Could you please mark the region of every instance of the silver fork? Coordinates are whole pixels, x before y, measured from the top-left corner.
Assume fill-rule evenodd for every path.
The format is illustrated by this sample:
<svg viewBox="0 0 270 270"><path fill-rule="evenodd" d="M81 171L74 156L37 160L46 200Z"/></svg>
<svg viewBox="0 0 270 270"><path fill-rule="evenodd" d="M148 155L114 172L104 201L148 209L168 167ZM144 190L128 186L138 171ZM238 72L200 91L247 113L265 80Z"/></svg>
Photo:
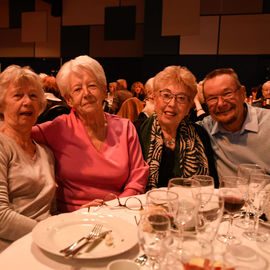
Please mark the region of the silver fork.
<svg viewBox="0 0 270 270"><path fill-rule="evenodd" d="M81 244L80 246L76 248L71 250L71 251L65 253L65 256L68 257L70 256L71 257L75 256L80 250L88 244L89 244L89 241L96 239L100 235L103 225L99 224L97 226L91 235L91 236L86 237L85 240L86 240L85 243Z"/></svg>
<svg viewBox="0 0 270 270"><path fill-rule="evenodd" d="M71 251L82 241L87 238L91 239L94 235L95 231L96 231L98 226L100 225L96 224L95 225L92 230L89 234L88 236L85 236L81 238L67 247L61 250L60 249L60 253L65 253L65 254L70 252Z"/></svg>

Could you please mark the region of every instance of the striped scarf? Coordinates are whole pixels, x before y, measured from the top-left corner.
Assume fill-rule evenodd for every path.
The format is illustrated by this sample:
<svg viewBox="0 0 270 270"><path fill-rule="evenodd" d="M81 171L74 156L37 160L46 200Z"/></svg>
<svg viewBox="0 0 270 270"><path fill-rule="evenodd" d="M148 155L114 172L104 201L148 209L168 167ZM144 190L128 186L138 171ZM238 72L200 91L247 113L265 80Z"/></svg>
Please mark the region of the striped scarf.
<svg viewBox="0 0 270 270"><path fill-rule="evenodd" d="M179 164L181 175L178 175L178 177L183 177L187 178L195 175L204 174L209 174L208 161L204 149L204 147L196 131L194 126L190 124L186 118L181 121L177 130L177 134L176 138L179 143ZM156 116L155 115L151 130L149 150L147 156L147 162L150 168L149 181L148 180L147 190L157 187L159 176L159 169L161 161L162 156L163 142L163 138L161 128L159 124Z"/></svg>

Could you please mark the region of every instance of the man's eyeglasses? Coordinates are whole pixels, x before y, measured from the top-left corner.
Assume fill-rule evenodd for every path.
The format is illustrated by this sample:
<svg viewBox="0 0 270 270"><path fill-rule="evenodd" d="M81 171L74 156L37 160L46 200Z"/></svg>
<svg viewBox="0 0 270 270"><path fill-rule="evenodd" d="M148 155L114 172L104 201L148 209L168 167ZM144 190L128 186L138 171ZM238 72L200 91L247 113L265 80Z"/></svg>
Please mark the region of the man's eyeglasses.
<svg viewBox="0 0 270 270"><path fill-rule="evenodd" d="M170 90L166 89L159 91L160 95L160 96L165 103L169 103L172 99L173 98L175 98L175 101L180 104L187 104L189 101L189 97L187 95L183 94L172 94Z"/></svg>
<svg viewBox="0 0 270 270"><path fill-rule="evenodd" d="M236 93L241 87L240 85L237 89L233 90L228 90L222 94L217 96L211 96L208 98L206 98L206 104L209 106L215 106L217 103L220 96L223 100L223 101L227 101L232 99L234 98Z"/></svg>
<svg viewBox="0 0 270 270"><path fill-rule="evenodd" d="M111 209L116 209L120 207L122 207L126 208L130 210L139 211L144 209L142 203L140 199L136 197L129 197L123 202L125 203L121 203L120 198L116 195L112 193L108 193L110 194L105 195L103 199L103 200L99 206L99 207L104 206L106 206L110 208ZM89 213L89 210L88 211Z"/></svg>

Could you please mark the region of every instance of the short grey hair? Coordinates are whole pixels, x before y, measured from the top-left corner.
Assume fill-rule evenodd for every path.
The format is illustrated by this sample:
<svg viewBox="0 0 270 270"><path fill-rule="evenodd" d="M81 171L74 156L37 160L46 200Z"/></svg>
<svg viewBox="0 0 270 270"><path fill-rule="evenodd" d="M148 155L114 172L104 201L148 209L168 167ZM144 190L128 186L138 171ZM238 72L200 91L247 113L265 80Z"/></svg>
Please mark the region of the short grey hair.
<svg viewBox="0 0 270 270"><path fill-rule="evenodd" d="M262 89L263 91L268 84L270 87L270 80L268 81L267 81L262 85Z"/></svg>
<svg viewBox="0 0 270 270"><path fill-rule="evenodd" d="M35 87L36 91L37 89L39 94L38 96L40 104L40 109L39 114L41 114L46 107L47 103L46 99L40 78L38 74L37 74L28 67L21 67L17 65L9 65L0 75L0 113L3 113L4 105L4 100L8 89L12 84L15 85L19 84L23 82L26 82Z"/></svg>
<svg viewBox="0 0 270 270"><path fill-rule="evenodd" d="M74 73L80 74L80 72L84 70L85 71L92 73L94 75L99 86L106 92L107 88L107 83L105 73L102 66L101 66L99 62L92 58L86 55L82 55L75 58L65 63L60 69L56 77L56 81L62 96L67 99L70 95L70 81L69 79L71 74Z"/></svg>
<svg viewBox="0 0 270 270"><path fill-rule="evenodd" d="M154 77L153 88L154 86L154 93L156 93L163 88L165 84L172 83L183 84L190 92L190 101L194 101L193 100L197 92L197 85L196 78L193 74L188 68L181 66L169 66L165 68Z"/></svg>
<svg viewBox="0 0 270 270"><path fill-rule="evenodd" d="M207 81L214 78L218 76L224 75L228 75L232 77L233 78L235 82L237 87L241 87L241 82L240 84L239 78L237 74L234 70L235 69L229 68L220 68L212 71L207 74L203 81L203 93L204 91L204 86Z"/></svg>

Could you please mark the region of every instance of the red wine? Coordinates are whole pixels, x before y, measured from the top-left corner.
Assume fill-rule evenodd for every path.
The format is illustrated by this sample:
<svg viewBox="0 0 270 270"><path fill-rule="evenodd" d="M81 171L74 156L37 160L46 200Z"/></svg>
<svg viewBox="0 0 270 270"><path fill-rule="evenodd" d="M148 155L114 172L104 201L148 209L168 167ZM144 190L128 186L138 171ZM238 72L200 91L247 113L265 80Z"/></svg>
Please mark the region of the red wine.
<svg viewBox="0 0 270 270"><path fill-rule="evenodd" d="M227 211L233 213L239 211L243 206L245 202L242 198L232 197L233 196L228 196L226 197L225 195L224 200L224 206Z"/></svg>

